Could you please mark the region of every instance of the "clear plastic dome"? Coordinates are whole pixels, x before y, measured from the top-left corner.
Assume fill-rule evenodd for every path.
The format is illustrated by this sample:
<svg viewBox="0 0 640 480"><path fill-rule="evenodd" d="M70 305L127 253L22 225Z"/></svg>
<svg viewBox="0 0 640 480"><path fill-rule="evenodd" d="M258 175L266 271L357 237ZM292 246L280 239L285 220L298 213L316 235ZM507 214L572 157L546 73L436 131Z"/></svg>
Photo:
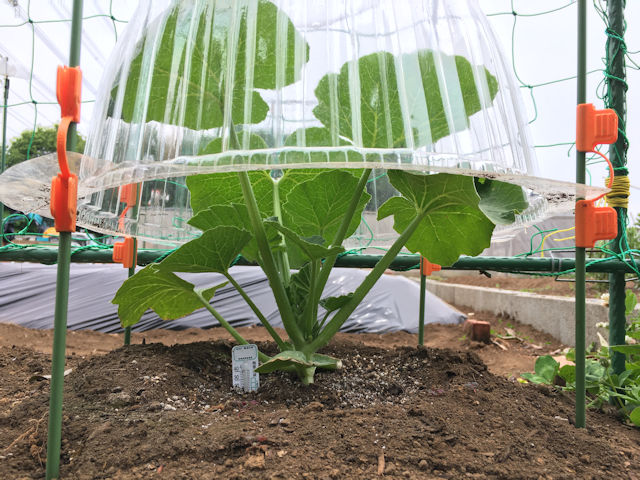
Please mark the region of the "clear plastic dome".
<svg viewBox="0 0 640 480"><path fill-rule="evenodd" d="M374 196L363 225L350 247L387 242L394 234L389 224L375 222L375 208L394 192L383 174L386 169L405 169L426 172L446 172L491 178L515 183L537 192L520 221L531 221L559 207L572 208L576 193L591 198L602 189L536 178L536 161L519 90L486 19L474 0L177 0L142 1L106 67L83 160L79 163L80 193L78 224L107 233L132 235L159 243L181 243L200 233L185 222L192 216L185 177L195 174L256 169L277 171L284 168L375 168L369 190ZM136 208L126 210L120 186L140 183L142 192Z"/></svg>

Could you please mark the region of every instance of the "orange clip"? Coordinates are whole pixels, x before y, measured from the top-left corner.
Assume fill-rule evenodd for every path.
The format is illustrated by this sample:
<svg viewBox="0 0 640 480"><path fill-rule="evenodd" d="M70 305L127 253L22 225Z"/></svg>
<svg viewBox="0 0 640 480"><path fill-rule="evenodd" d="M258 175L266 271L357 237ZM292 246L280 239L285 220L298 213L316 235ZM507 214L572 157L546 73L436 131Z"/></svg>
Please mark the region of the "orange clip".
<svg viewBox="0 0 640 480"><path fill-rule="evenodd" d="M68 130L71 122L80 122L81 83L81 70L77 67L58 67L56 92L61 109L61 119L57 135L57 148L58 160L61 172L52 179L50 209L55 221L55 229L59 232L72 232L76 230L77 190L77 175L70 173L66 152Z"/></svg>
<svg viewBox="0 0 640 480"><path fill-rule="evenodd" d="M617 223L617 213L612 207L596 207L593 200L578 200L576 204L575 224L576 224L575 237L576 247L585 248L590 248L594 247L597 240L607 240L616 238L618 230Z"/></svg>
<svg viewBox="0 0 640 480"><path fill-rule="evenodd" d="M67 178L61 173L52 179L51 192L50 210L55 222L54 221L55 230L59 232L72 232L76 231L77 190L77 176L71 173Z"/></svg>
<svg viewBox="0 0 640 480"><path fill-rule="evenodd" d="M128 184L120 187L120 202L127 204L128 207L132 207L136 206L137 202L138 194L138 184Z"/></svg>
<svg viewBox="0 0 640 480"><path fill-rule="evenodd" d="M135 239L131 237L125 237L123 241L114 244L113 253L113 261L116 263L122 263L124 268L131 268L135 266L137 261L137 251Z"/></svg>
<svg viewBox="0 0 640 480"><path fill-rule="evenodd" d="M79 123L81 110L81 93L82 73L79 67L58 66L57 73L57 83L56 90L58 102L61 108L61 118L70 117L72 122Z"/></svg>
<svg viewBox="0 0 640 480"><path fill-rule="evenodd" d="M577 107L576 130L576 147L578 151L585 152L592 152L598 144L610 144L616 142L618 137L618 117L615 111L611 109L596 110L593 104L579 104Z"/></svg>
<svg viewBox="0 0 640 480"><path fill-rule="evenodd" d="M421 257L420 267L420 271L421 275L430 276L433 272L437 271L441 271L441 265L432 263L428 261L425 257Z"/></svg>

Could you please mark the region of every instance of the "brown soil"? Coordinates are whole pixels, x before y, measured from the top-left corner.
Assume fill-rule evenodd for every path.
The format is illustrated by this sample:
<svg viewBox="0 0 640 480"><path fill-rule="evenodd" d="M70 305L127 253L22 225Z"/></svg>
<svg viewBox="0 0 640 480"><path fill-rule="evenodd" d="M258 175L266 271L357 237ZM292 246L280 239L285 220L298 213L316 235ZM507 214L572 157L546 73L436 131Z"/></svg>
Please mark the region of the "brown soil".
<svg viewBox="0 0 640 480"><path fill-rule="evenodd" d="M341 371L316 374L316 384L305 388L287 374L262 375L259 393L242 395L231 390L230 344L222 330L153 331L134 335L135 345L119 348L120 336L85 332L68 332L68 366L73 371L66 377L61 477L65 479L127 479L150 478L180 479L249 478L281 479L404 478L496 478L513 479L636 478L640 462L640 431L624 425L614 415L589 411L587 430L574 428L572 395L545 387L522 385L508 378L517 364L531 366L536 354L562 348L545 336L514 322L510 323L520 339L502 340L504 350L495 344L483 346L465 340L460 326L427 326L426 335L430 345L455 349L417 348L415 335L400 333L381 335L338 335L325 352L343 359L345 367ZM50 370L51 332L0 324L0 479L43 478L48 408L48 381L33 376ZM250 328L241 332L269 353L275 353L262 328ZM504 331L506 320L493 319L494 329Z"/></svg>
<svg viewBox="0 0 640 480"><path fill-rule="evenodd" d="M494 275L490 278L482 274L476 274L472 275L464 275L440 276L434 275L431 279L444 282L484 287L496 288L548 295L563 296L575 296L575 284L570 278L566 278L557 280L550 277L527 277L507 275ZM608 284L604 283L595 283L587 282L586 287L587 297L592 298L600 298L601 295L608 292ZM637 288L634 282L627 282L627 288L632 289Z"/></svg>

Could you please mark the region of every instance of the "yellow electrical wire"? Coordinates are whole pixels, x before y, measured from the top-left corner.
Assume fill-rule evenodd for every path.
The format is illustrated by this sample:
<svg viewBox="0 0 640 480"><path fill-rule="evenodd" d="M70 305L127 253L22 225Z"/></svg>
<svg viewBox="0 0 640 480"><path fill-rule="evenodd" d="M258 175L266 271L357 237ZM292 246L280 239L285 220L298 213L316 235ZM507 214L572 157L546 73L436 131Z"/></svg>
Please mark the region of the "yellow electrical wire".
<svg viewBox="0 0 640 480"><path fill-rule="evenodd" d="M543 237L540 248L541 249L540 254L541 257L544 257L544 245L547 238L559 233L569 232L570 231L575 230L575 226L566 229L558 230L549 233ZM568 237L560 239L556 239L556 241L562 241L569 240L575 238L575 236L571 236L573 237Z"/></svg>

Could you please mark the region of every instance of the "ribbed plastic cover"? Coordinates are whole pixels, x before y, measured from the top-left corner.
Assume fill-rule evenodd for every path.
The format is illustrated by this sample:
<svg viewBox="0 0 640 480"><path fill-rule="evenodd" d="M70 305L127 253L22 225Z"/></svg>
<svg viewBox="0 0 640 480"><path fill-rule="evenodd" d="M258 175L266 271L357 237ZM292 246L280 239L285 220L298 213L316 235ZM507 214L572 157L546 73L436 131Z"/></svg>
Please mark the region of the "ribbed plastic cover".
<svg viewBox="0 0 640 480"><path fill-rule="evenodd" d="M473 0L185 0L178 1L148 0L141 3L107 64L84 157L79 170L81 200L77 223L106 233L129 234L157 242L180 243L200 233L185 223L191 215L185 176L222 171L269 169L276 178L280 168L376 168L369 190L374 196L363 226L350 246L384 243L394 234L389 226L375 223L375 210L393 191L384 175L385 169L405 169L426 172L449 172L500 179L528 187L541 195L531 197L530 209L520 221L531 221L553 208L572 205L577 185L536 178L536 163L519 91L487 21ZM124 214L120 186L133 183L142 184L141 202ZM577 193L589 197L601 189L586 189Z"/></svg>

